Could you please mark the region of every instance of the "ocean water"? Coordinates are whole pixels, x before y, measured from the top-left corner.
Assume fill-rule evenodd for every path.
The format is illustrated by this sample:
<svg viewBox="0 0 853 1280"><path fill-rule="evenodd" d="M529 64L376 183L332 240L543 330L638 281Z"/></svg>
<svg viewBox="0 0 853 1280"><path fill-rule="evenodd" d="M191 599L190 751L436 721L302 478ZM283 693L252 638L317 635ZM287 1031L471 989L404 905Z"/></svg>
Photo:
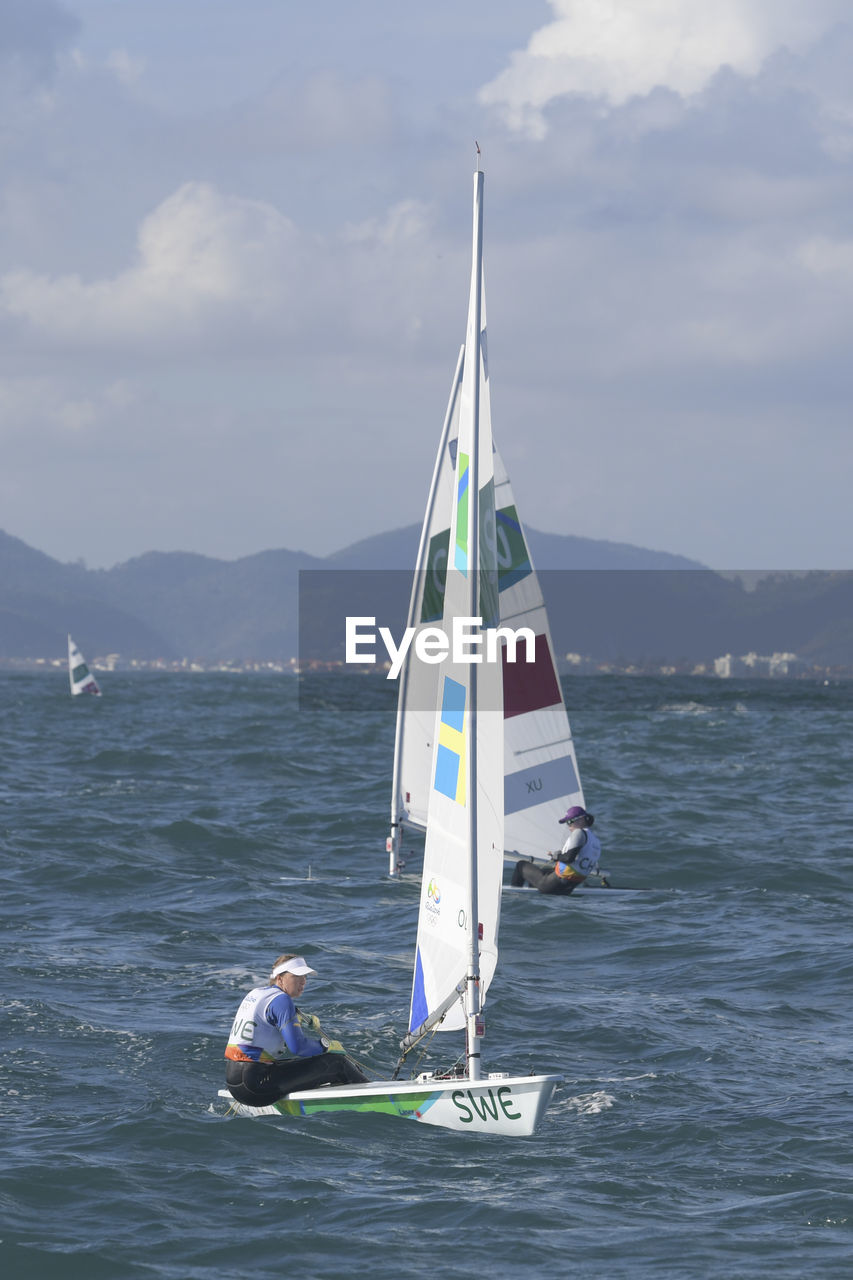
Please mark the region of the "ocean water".
<svg viewBox="0 0 853 1280"><path fill-rule="evenodd" d="M292 677L252 675L105 674L103 699L70 699L64 675L0 675L0 937L2 941L0 1259L4 1275L69 1280L232 1277L557 1277L847 1277L853 1273L853 1067L851 935L853 684L595 677L565 683L582 775L613 883L639 891L553 900L534 894L504 895L499 969L490 992L484 1053L488 1069L561 1070L566 1076L538 1134L528 1140L456 1134L381 1116L248 1121L228 1117L219 1098L226 1036L240 997L282 949L305 951L318 971L303 999L377 1077L393 1066L408 1007L418 887L386 879L384 855L393 736L393 691L371 679L367 708L341 712L331 699L299 711Z"/></svg>

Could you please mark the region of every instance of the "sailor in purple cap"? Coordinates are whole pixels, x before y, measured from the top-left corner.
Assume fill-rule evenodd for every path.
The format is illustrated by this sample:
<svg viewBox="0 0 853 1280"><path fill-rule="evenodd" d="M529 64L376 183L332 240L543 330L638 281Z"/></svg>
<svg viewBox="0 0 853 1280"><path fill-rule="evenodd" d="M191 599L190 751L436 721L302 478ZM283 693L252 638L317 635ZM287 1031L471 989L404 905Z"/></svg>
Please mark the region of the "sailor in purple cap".
<svg viewBox="0 0 853 1280"><path fill-rule="evenodd" d="M601 849L601 842L591 829L595 818L581 806L571 806L559 823L567 825L567 837L558 855L548 855L554 859L552 865L544 866L530 861L519 861L513 872L511 883L515 887L527 886L548 894L570 894L592 874L598 871Z"/></svg>

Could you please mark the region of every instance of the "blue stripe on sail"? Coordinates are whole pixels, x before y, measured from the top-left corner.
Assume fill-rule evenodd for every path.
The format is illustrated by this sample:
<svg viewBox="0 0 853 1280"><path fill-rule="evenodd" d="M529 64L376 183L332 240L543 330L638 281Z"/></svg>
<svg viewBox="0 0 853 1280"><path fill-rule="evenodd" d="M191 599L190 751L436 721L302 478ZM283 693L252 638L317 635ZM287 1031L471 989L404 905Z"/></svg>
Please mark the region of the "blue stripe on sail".
<svg viewBox="0 0 853 1280"><path fill-rule="evenodd" d="M499 571L499 591L501 593L520 582L532 572L532 568L528 563L506 571Z"/></svg>
<svg viewBox="0 0 853 1280"><path fill-rule="evenodd" d="M505 814L515 813L531 807L567 796L580 789L572 760L568 755L560 758L529 767L505 776L504 808Z"/></svg>
<svg viewBox="0 0 853 1280"><path fill-rule="evenodd" d="M456 801L460 764L460 755L439 743L437 748L436 757L434 788L452 800Z"/></svg>
<svg viewBox="0 0 853 1280"><path fill-rule="evenodd" d="M419 947L416 955L409 1031L415 1031L426 1019L429 1013L425 995L423 971Z"/></svg>
<svg viewBox="0 0 853 1280"><path fill-rule="evenodd" d="M496 527L498 534L499 557L498 570L498 585L501 593L522 580L532 572L529 554L523 532L514 505L496 510Z"/></svg>
<svg viewBox="0 0 853 1280"><path fill-rule="evenodd" d="M461 733L463 729L466 697L466 687L459 682L449 677L445 677L442 699L441 722L451 728Z"/></svg>
<svg viewBox="0 0 853 1280"><path fill-rule="evenodd" d="M508 509L501 509L496 512L496 520L499 525L504 525L517 533L521 533L521 527L518 519L513 519L508 513Z"/></svg>

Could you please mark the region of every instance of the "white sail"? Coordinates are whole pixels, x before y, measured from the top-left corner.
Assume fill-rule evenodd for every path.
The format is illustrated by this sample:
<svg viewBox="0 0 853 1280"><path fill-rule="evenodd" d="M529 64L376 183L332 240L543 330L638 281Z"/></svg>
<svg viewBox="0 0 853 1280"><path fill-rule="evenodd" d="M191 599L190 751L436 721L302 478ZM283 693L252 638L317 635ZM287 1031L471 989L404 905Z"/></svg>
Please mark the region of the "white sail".
<svg viewBox="0 0 853 1280"><path fill-rule="evenodd" d="M68 638L68 665L71 694L75 696L84 693L101 696L101 691L96 680L91 674L81 653L69 633Z"/></svg>
<svg viewBox="0 0 853 1280"><path fill-rule="evenodd" d="M505 857L542 858L559 840L558 820L572 804L585 805L570 724L558 675L544 600L504 462L497 450L493 449L500 625L532 628L536 637L536 663L507 663L504 669L504 767ZM425 830L434 744L434 708L439 696L440 667L413 660L414 644L401 671L398 701L390 835L387 844L390 874L396 874L402 827ZM448 514L450 507L459 429L461 357L454 378L423 526L407 624L417 632L440 620L450 532Z"/></svg>
<svg viewBox="0 0 853 1280"><path fill-rule="evenodd" d="M475 1020L496 966L503 858L503 696L501 663L454 661L452 653L440 666L437 710L433 719L433 749L415 969L410 1014L410 1033L432 1018L465 979L470 987L465 1007L456 1000L444 1014L441 1030L457 1030ZM481 617L485 628L498 624L494 488L488 371L485 356L485 308L481 257L482 173L475 176L475 247L461 393L442 619L445 635L453 635L454 620Z"/></svg>
<svg viewBox="0 0 853 1280"><path fill-rule="evenodd" d="M391 834L386 844L390 857L389 871L393 876L397 869L402 825L426 830L436 709L439 693L439 669L437 665L410 661L408 655L400 673L392 787ZM449 523L455 473L455 459L458 442L460 398L465 348L463 344L456 366L429 493L413 580L407 623L417 633L441 619L450 530Z"/></svg>
<svg viewBox="0 0 853 1280"><path fill-rule="evenodd" d="M536 638L535 663L519 662L504 664L504 769L505 857L541 858L561 843L559 820L571 805L585 805L570 724L558 673L544 600L507 474L499 455L495 459L500 616L502 626L531 628Z"/></svg>

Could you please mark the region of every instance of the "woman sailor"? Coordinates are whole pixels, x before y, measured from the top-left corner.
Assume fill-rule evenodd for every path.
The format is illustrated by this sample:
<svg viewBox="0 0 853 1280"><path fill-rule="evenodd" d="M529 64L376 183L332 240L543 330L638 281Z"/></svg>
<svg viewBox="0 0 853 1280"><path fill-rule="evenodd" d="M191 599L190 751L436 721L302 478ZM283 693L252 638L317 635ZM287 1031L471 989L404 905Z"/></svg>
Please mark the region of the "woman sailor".
<svg viewBox="0 0 853 1280"><path fill-rule="evenodd" d="M586 880L589 875L597 871L601 852L601 842L591 829L595 817L580 806L571 807L559 822L567 825L567 836L559 855L548 855L554 859L553 865L548 867L526 861L519 861L514 868L511 882L513 886L530 886L542 893L553 894L569 894Z"/></svg>
<svg viewBox="0 0 853 1280"><path fill-rule="evenodd" d="M233 1023L225 1052L227 1088L236 1101L250 1106L266 1106L296 1090L316 1088L324 1084L342 1084L364 1082L367 1078L346 1054L340 1042L321 1035L319 1020L313 1015L298 1011L295 1001L302 995L308 975L316 973L299 954L285 953L275 960L268 984L251 989L243 999Z"/></svg>

